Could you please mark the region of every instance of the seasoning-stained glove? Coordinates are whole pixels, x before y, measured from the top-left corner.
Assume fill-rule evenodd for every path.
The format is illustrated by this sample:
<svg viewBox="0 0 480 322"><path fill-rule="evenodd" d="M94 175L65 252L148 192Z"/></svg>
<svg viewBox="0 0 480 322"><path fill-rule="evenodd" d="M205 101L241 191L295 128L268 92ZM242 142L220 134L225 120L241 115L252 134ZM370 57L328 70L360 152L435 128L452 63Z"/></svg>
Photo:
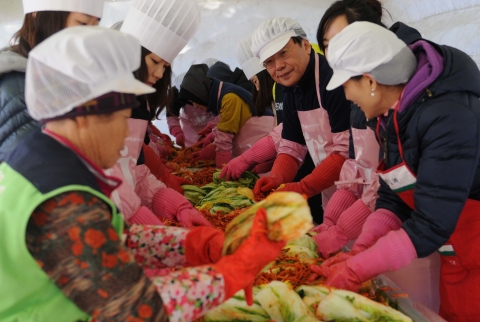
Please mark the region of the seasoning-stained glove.
<svg viewBox="0 0 480 322"><path fill-rule="evenodd" d="M183 148L184 146L185 148L185 136L183 131L181 127L177 126L175 126L170 129L170 133L176 138L176 144Z"/></svg>
<svg viewBox="0 0 480 322"><path fill-rule="evenodd" d="M212 130L215 126L214 124L208 123L206 127L200 131L196 133L198 134L196 135L202 136L207 135L212 132Z"/></svg>
<svg viewBox="0 0 480 322"><path fill-rule="evenodd" d="M332 153L315 168L312 173L304 178L299 182L291 183L287 183L284 188L283 188L278 191L290 191L297 192L301 194L305 194L309 198L320 193L324 190L334 185L334 182L338 180L341 169L345 159L344 157L336 153Z"/></svg>
<svg viewBox="0 0 480 322"><path fill-rule="evenodd" d="M229 151L217 151L216 154L216 167L220 169L230 161L231 161L232 157L232 153Z"/></svg>
<svg viewBox="0 0 480 322"><path fill-rule="evenodd" d="M221 230L210 227L195 227L186 236L185 254L188 265L192 266L196 266L218 262L222 256L222 250L225 239L225 235Z"/></svg>
<svg viewBox="0 0 480 322"><path fill-rule="evenodd" d="M269 192L279 187L283 183L291 182L294 178L299 168L299 164L297 160L291 156L283 153L278 155L273 166L270 176L260 178L255 185L254 190L254 194L260 194L263 192Z"/></svg>
<svg viewBox="0 0 480 322"><path fill-rule="evenodd" d="M195 209L194 209L189 201L185 197L174 190L169 188L164 188L157 191L153 197L152 204L153 213L160 217L179 222L184 227L191 228L195 226L212 226L205 217Z"/></svg>
<svg viewBox="0 0 480 322"><path fill-rule="evenodd" d="M216 156L216 148L215 144L211 144L206 147L201 150L201 151L193 153L192 158L192 164L198 161L199 160L215 160Z"/></svg>
<svg viewBox="0 0 480 322"><path fill-rule="evenodd" d="M228 163L226 167L224 167L219 177L221 178L225 177L226 181L234 180L238 180L244 172L256 165L270 160L275 158L277 154L273 141L271 136L266 136L258 141L248 150Z"/></svg>
<svg viewBox="0 0 480 322"><path fill-rule="evenodd" d="M173 175L169 170L163 163L160 158L153 150L151 147L144 144L143 146L145 165L149 168L151 173L159 180L163 182L168 188L171 188L182 194L183 194L183 189L180 185L187 184L192 184L189 180Z"/></svg>
<svg viewBox="0 0 480 322"><path fill-rule="evenodd" d="M385 272L392 270L397 270L410 264L413 259L417 258L417 253L408 235L402 228L398 230L391 231L385 236L379 239L375 245L343 262L338 263L334 265L325 267L314 265L311 266L312 271L320 275L327 277L326 284L327 285L357 292L363 282Z"/></svg>
<svg viewBox="0 0 480 322"><path fill-rule="evenodd" d="M197 146L201 148L203 148L214 142L215 136L216 135L212 132L208 134L207 134L205 138L196 143L195 146Z"/></svg>
<svg viewBox="0 0 480 322"><path fill-rule="evenodd" d="M325 231L332 226L336 225L341 213L350 207L357 199L355 195L349 191L345 189L340 189L335 192L332 196L327 205L325 209L324 215L324 219L323 223L319 225L311 230L318 233Z"/></svg>
<svg viewBox="0 0 480 322"><path fill-rule="evenodd" d="M322 256L324 258L328 258L330 254L336 252L350 240L354 240L358 237L367 218L372 213L370 208L366 207L362 200L358 200L341 214L336 225L331 226L325 231L320 233L313 237L318 247L318 251Z"/></svg>
<svg viewBox="0 0 480 322"><path fill-rule="evenodd" d="M217 270L223 275L225 283L225 300L229 298L241 289L245 289L247 303L253 303L253 296L251 286L257 274L269 263L277 258L285 244L283 241L278 242L272 241L267 237L266 216L266 211L262 208L257 211L250 235L234 253L223 257L213 266Z"/></svg>

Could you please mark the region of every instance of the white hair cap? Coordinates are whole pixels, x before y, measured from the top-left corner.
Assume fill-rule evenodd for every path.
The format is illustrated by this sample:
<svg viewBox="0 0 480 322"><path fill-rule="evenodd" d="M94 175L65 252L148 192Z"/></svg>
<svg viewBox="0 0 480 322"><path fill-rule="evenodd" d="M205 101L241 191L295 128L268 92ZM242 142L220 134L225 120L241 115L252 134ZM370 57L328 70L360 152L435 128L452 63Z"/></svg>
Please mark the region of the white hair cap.
<svg viewBox="0 0 480 322"><path fill-rule="evenodd" d="M23 0L23 4L24 14L41 11L58 11L77 12L89 15L96 17L101 18L103 14L104 4L104 0Z"/></svg>
<svg viewBox="0 0 480 322"><path fill-rule="evenodd" d="M291 37L299 37L306 39L307 37L305 32L298 22L290 18L272 18L262 23L255 31L252 35L252 44L251 49L254 55L259 58L261 64L267 59L272 56L282 49L287 44Z"/></svg>
<svg viewBox="0 0 480 322"><path fill-rule="evenodd" d="M174 59L186 45L194 35L200 26L200 12L197 0L134 0L121 27L121 31L132 35L139 39L142 46L171 64Z"/></svg>
<svg viewBox="0 0 480 322"><path fill-rule="evenodd" d="M404 42L397 37L393 32L379 25L368 22L354 22L345 28L330 40L327 58L329 65L333 70L333 74L326 88L328 90L332 90L342 85L352 77L370 73L378 83L385 85L397 85L407 83L413 75L417 66L417 62L413 53Z"/></svg>
<svg viewBox="0 0 480 322"><path fill-rule="evenodd" d="M135 79L132 72L140 67L141 48L138 40L131 36L108 28L98 27L82 26L67 28L53 35L35 47L29 54L26 76L25 97L28 110L33 119L40 120L50 119L66 114L76 107L95 98L110 92L128 93L138 95L152 93L154 89Z"/></svg>
<svg viewBox="0 0 480 322"><path fill-rule="evenodd" d="M249 80L255 75L265 69L260 62L259 58L254 55L251 49L252 39L251 35L241 39L237 46L237 50L236 52L237 58L246 76Z"/></svg>

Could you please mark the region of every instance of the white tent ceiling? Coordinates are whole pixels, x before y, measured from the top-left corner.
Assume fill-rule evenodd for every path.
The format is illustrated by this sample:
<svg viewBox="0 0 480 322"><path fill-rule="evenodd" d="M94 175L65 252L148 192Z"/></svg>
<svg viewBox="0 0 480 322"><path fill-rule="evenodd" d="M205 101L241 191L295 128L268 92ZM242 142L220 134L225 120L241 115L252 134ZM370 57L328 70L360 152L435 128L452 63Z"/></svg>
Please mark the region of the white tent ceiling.
<svg viewBox="0 0 480 322"><path fill-rule="evenodd" d="M253 31L262 21L268 18L278 16L287 16L298 20L306 31L311 41L315 42L316 29L321 17L333 0L222 0L203 0L199 1L202 12L202 23L200 29L195 36L174 62L174 72L179 73L187 70L190 65L211 57L224 61L233 67L238 65L235 56L236 42ZM387 26L399 20L419 30L425 38L430 39L441 44L447 44L458 48L466 52L480 65L480 0L383 0L384 7L388 10L392 18L388 14L384 15ZM21 0L0 0L0 47L6 45L10 37L20 26L23 14ZM120 0L113 1L107 0L101 25L109 26L125 17L130 1Z"/></svg>

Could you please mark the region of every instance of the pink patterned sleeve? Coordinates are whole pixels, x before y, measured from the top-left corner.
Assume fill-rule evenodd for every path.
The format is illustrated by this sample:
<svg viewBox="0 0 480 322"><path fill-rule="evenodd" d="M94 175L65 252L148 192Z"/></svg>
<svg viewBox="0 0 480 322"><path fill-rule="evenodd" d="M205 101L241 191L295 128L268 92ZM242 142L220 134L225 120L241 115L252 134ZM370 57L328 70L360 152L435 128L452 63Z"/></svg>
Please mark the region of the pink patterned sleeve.
<svg viewBox="0 0 480 322"><path fill-rule="evenodd" d="M225 297L225 289L223 276L211 266L199 266L170 272L165 276L151 276L150 278L161 297L170 322L183 321L194 321L223 302Z"/></svg>
<svg viewBox="0 0 480 322"><path fill-rule="evenodd" d="M145 269L156 269L170 267L182 267L187 265L185 254L185 244L186 236L189 231L187 229L176 227L163 226L143 225L133 224L128 231L126 244L134 256L136 262Z"/></svg>

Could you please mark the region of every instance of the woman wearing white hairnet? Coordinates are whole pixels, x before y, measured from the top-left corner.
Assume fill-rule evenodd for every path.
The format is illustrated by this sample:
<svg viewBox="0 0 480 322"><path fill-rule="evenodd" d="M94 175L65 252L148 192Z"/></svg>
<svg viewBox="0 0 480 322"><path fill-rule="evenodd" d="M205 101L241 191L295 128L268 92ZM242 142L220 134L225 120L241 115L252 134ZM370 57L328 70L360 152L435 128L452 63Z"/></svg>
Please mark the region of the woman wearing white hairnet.
<svg viewBox="0 0 480 322"><path fill-rule="evenodd" d="M480 262L477 250L480 246L480 109L480 72L471 58L457 49L420 39L408 46L389 30L368 22L356 22L347 26L330 40L327 58L334 72L326 89L331 90L343 85L347 99L359 105L369 120L368 125L375 130L384 153L384 158L377 171L381 179L375 210L366 221L351 253L338 255L313 270L327 277L326 284L357 291L362 282L384 272L404 267L417 257L425 257L438 250L441 255L440 290L440 315L448 321L476 321L480 315L479 306Z"/></svg>
<svg viewBox="0 0 480 322"><path fill-rule="evenodd" d="M76 27L59 32L31 51L26 76L26 98L29 111L33 118L45 124L44 130L33 133L19 144L0 167L0 279L2 283L0 290L0 320L17 321L86 321L92 319L103 321L192 321L252 283L257 273L279 254L284 243L271 242L265 234L265 212L262 208L257 214L251 235L233 254L221 257L221 244L216 244L214 236L224 236L221 231L206 226L189 230L173 227L138 225L124 226L122 218L108 196L119 183L117 178L106 175L103 170L112 166L119 157L129 131L127 121L133 108L139 106L135 96L150 93L155 90L134 79L132 72L139 67L141 45L134 37L109 29L94 27ZM176 271L167 268L162 274L147 278L141 269L148 267L177 267ZM198 234L211 236L202 240L197 239ZM196 267L179 268L188 265Z"/></svg>
<svg viewBox="0 0 480 322"><path fill-rule="evenodd" d="M11 46L0 51L0 162L4 160L8 154L21 140L27 134L36 129L40 128L40 124L31 118L28 114L24 99L25 71L29 52L38 44L53 34L65 28L80 25L98 25L99 21L102 16L104 5L102 1L94 0L74 0L70 1L56 0L23 0L24 20L22 27L14 36L11 41Z"/></svg>

